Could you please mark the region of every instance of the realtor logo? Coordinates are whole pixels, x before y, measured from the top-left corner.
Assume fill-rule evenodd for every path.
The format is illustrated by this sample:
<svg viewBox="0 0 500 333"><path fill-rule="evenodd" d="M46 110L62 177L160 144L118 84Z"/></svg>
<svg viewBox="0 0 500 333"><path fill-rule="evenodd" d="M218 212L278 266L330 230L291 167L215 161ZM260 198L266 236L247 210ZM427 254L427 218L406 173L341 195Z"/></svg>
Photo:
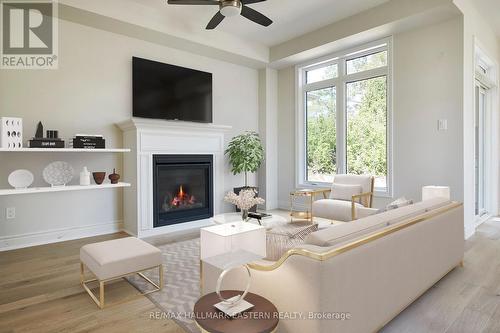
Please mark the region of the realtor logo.
<svg viewBox="0 0 500 333"><path fill-rule="evenodd" d="M0 6L2 22L1 45L2 49L1 56L1 63L0 67L4 69L57 69L57 41L58 37L57 10L57 5L56 1L44 0L45 1L29 0L20 1L18 0L0 0Z"/></svg>

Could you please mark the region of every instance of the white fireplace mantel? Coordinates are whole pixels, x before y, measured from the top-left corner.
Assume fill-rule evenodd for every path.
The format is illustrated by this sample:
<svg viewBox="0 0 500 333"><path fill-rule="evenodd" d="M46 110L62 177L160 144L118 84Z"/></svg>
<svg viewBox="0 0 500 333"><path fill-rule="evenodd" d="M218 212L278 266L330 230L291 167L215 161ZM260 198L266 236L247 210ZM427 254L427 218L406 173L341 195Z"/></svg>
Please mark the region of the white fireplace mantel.
<svg viewBox="0 0 500 333"><path fill-rule="evenodd" d="M201 220L157 228L153 228L153 154L208 154L214 156L214 214L220 213L223 202L224 192L224 134L232 128L227 126L176 121L166 121L134 118L118 124L123 133L124 145L131 148L132 152L124 156L124 179L131 180L132 186L124 191L124 225L127 232L138 237L145 237L198 228L212 224L210 219Z"/></svg>

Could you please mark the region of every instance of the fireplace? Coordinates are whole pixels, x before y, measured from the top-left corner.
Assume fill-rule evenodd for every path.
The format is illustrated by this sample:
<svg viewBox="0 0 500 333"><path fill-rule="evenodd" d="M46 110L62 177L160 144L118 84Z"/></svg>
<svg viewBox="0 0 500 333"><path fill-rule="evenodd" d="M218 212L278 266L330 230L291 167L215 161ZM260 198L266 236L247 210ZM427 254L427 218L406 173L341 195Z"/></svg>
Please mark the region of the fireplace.
<svg viewBox="0 0 500 333"><path fill-rule="evenodd" d="M209 218L213 216L213 155L153 155L153 182L154 216L153 227L159 227L166 226Z"/></svg>

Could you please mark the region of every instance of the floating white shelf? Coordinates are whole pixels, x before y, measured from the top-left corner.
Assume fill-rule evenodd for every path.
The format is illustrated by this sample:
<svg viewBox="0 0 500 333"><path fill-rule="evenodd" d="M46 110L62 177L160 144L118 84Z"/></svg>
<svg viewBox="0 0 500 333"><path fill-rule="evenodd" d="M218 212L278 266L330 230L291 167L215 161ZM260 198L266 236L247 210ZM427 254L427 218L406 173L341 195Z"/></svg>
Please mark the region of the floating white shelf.
<svg viewBox="0 0 500 333"><path fill-rule="evenodd" d="M12 195L27 194L31 194L51 192L73 191L90 190L104 189L117 188L130 187L132 184L121 182L117 183L119 184L104 183L100 185L92 185L86 186L76 185L72 185L53 187L35 187L23 189L0 189L0 196Z"/></svg>
<svg viewBox="0 0 500 333"><path fill-rule="evenodd" d="M132 151L126 148L121 148L99 149L91 149L69 148L24 148L16 149L0 148L0 152L59 152L92 153L124 153Z"/></svg>

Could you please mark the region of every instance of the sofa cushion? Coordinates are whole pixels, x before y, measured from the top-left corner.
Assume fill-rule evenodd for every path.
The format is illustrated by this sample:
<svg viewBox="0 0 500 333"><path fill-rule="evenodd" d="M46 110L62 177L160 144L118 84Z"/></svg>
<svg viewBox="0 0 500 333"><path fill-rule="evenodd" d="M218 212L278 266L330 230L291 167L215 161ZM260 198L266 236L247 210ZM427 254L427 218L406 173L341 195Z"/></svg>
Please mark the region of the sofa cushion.
<svg viewBox="0 0 500 333"><path fill-rule="evenodd" d="M318 230L318 225L308 223L291 223L273 228L267 232L266 237L267 244L266 245L266 260L277 261L289 250L304 243L305 237L311 233Z"/></svg>
<svg viewBox="0 0 500 333"><path fill-rule="evenodd" d="M352 220L352 205L351 201L336 200L330 199L321 199L313 202L313 216L333 220L342 221L347 222ZM364 206L356 202L355 205L356 209L364 207Z"/></svg>
<svg viewBox="0 0 500 333"><path fill-rule="evenodd" d="M332 184L330 195L330 199L340 200L351 201L353 195L357 195L362 193L362 186L360 185L355 185L339 184L333 183L335 184Z"/></svg>
<svg viewBox="0 0 500 333"><path fill-rule="evenodd" d="M329 228L323 229L313 233L306 237L305 243L320 246L332 246L391 225L400 221L411 218L432 210L444 206L451 201L443 198L435 198L426 201L378 214L366 217L349 223L333 226Z"/></svg>
<svg viewBox="0 0 500 333"><path fill-rule="evenodd" d="M147 269L159 266L162 262L161 251L155 247L135 237L123 238L85 245L80 250L80 259L99 280L104 280Z"/></svg>

